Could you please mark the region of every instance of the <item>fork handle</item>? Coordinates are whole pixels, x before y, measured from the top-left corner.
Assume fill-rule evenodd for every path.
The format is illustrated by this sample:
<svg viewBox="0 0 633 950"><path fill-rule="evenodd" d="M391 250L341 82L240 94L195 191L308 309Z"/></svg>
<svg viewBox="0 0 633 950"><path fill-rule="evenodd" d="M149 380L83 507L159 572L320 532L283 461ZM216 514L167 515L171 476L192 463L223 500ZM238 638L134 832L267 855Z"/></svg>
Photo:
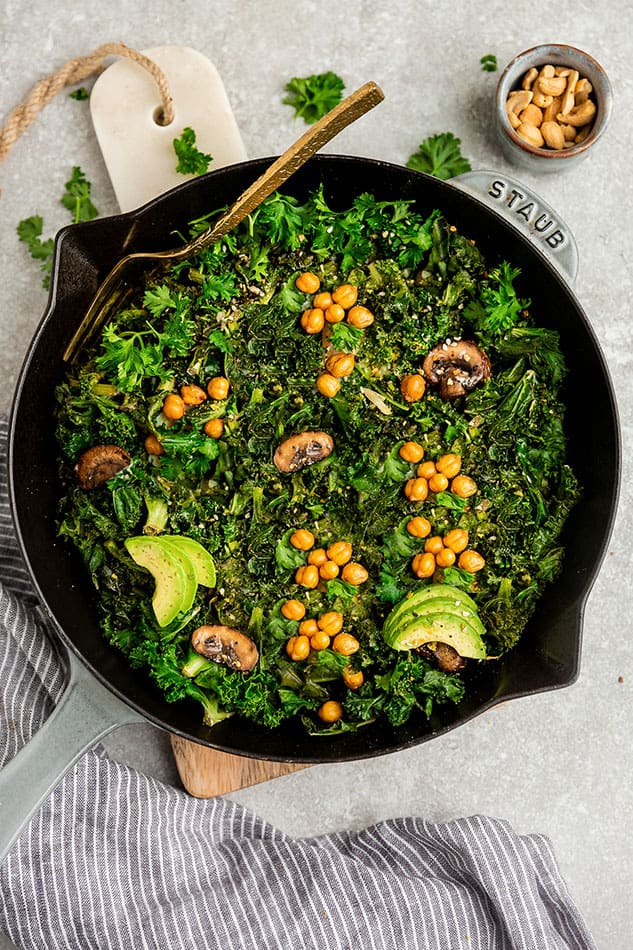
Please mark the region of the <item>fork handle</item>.
<svg viewBox="0 0 633 950"><path fill-rule="evenodd" d="M236 201L222 217L213 225L186 246L186 257L197 253L227 234L289 178L311 157L347 126L384 100L384 94L376 82L370 81L357 89L318 121L278 158L269 167Z"/></svg>

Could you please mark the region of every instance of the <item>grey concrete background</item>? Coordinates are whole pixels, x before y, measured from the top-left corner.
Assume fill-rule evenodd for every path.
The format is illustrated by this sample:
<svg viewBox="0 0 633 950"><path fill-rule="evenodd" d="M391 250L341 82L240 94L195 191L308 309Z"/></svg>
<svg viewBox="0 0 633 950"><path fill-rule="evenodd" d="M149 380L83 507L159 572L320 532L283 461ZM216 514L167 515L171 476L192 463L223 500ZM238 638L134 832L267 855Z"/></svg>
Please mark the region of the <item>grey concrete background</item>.
<svg viewBox="0 0 633 950"><path fill-rule="evenodd" d="M404 162L425 136L448 129L457 134L474 167L512 171L499 154L492 133L492 99L496 76L480 71L479 56L494 52L502 68L517 52L543 41L564 41L590 51L607 69L615 89L615 109L608 133L593 155L566 175L542 177L515 172L555 207L576 235L582 261L575 290L590 316L617 385L624 442L624 476L620 510L608 555L586 609L582 673L574 687L509 703L426 745L376 760L314 768L238 793L234 797L292 835L316 834L410 813L441 820L480 812L508 819L520 833L541 832L551 837L565 879L601 949L628 950L633 943L631 835L633 813L631 731L632 647L629 615L633 612L631 537L631 456L633 400L630 312L632 293L630 196L633 14L627 0L608 0L598 7L588 2L511 4L498 0L465 2L357 0L335 3L325 0L193 3L188 0L152 0L137 6L121 0L65 7L45 0L0 3L0 121L22 99L34 82L66 61L107 41L121 40L138 49L171 43L191 45L208 56L221 73L250 157L277 154L303 130L281 100L287 79L332 69L343 77L349 90L372 78L385 90L386 102L329 146L328 150ZM85 105L62 94L42 113L0 167L0 263L0 407L8 409L22 358L46 302L37 267L17 240L14 227L23 216L43 214L47 236L68 220L58 201L73 164L79 164L93 184L93 197L102 214L115 212L116 206ZM112 755L170 783L178 783L166 736L150 726L123 728L106 743Z"/></svg>

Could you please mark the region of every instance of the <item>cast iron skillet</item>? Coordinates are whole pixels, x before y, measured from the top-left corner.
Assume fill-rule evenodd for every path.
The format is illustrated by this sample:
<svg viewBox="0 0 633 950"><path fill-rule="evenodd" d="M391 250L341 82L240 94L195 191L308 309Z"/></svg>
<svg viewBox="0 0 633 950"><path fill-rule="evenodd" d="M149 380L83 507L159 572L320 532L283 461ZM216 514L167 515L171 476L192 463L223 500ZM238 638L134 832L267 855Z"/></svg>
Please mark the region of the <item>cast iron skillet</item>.
<svg viewBox="0 0 633 950"><path fill-rule="evenodd" d="M81 664L71 664L83 682L84 706L113 705L127 711L121 719L144 718L169 731L226 752L273 760L317 763L362 758L392 752L429 739L460 724L502 700L569 685L578 676L584 603L604 554L614 518L619 482L620 458L618 422L613 391L604 358L584 312L555 266L502 216L454 186L398 166L366 159L337 156L317 156L291 178L283 190L301 199L323 180L327 199L336 208L347 208L353 197L368 190L381 199L414 198L423 214L439 207L460 232L474 239L490 263L507 258L521 267L520 294L530 297L541 322L558 330L569 368L565 389L570 460L583 486L583 497L570 516L563 538L566 554L562 575L546 592L518 647L498 662L482 664L472 672L464 701L438 708L429 720L418 714L398 729L383 721L363 728L362 733L320 738L307 736L301 727L290 723L270 732L234 717L209 728L201 724L198 704L168 704L150 680L130 669L124 656L106 643L98 628L94 591L77 553L56 537L56 502L59 490L53 420L53 389L65 370L61 355L103 276L123 253L172 247L178 240L173 231L186 232L188 221L234 200L269 164L270 158L224 168L176 188L137 211L66 228L58 235L49 307L31 345L19 380L10 429L10 484L12 508L19 541L34 584L59 640ZM102 735L116 724L112 721L91 736ZM85 714L74 711L76 728ZM86 670L93 674L86 689Z"/></svg>

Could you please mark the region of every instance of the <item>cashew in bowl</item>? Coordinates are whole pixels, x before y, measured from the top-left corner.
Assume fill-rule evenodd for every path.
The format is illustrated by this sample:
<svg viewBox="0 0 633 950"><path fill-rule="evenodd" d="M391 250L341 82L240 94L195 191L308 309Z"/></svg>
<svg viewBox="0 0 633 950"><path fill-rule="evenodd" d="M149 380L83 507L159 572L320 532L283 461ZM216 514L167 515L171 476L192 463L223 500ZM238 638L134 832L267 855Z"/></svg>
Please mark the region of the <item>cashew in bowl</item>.
<svg viewBox="0 0 633 950"><path fill-rule="evenodd" d="M546 64L539 70L532 66L523 76L520 88L511 90L506 100L506 110L509 122L519 137L534 147L556 150L566 149L579 144L587 138L596 114L596 103L590 98L593 88L588 79L579 76L578 70Z"/></svg>

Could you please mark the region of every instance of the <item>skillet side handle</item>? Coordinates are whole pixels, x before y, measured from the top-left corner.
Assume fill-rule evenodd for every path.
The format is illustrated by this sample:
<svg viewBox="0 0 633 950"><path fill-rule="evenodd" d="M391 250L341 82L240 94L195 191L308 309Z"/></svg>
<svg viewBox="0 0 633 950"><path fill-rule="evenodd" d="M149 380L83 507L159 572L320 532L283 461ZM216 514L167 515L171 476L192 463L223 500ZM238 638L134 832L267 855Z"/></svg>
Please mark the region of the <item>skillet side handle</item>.
<svg viewBox="0 0 633 950"><path fill-rule="evenodd" d="M0 865L33 815L67 772L82 755L106 735L123 724L147 721L109 691L73 657L69 655L69 677L66 688L53 712L36 734L0 772Z"/></svg>
<svg viewBox="0 0 633 950"><path fill-rule="evenodd" d="M499 213L530 240L563 274L569 283L573 284L577 276L579 264L577 244L569 228L558 214L541 198L535 194L533 190L507 175L488 170L478 170L451 178L451 183L480 199L488 206Z"/></svg>

